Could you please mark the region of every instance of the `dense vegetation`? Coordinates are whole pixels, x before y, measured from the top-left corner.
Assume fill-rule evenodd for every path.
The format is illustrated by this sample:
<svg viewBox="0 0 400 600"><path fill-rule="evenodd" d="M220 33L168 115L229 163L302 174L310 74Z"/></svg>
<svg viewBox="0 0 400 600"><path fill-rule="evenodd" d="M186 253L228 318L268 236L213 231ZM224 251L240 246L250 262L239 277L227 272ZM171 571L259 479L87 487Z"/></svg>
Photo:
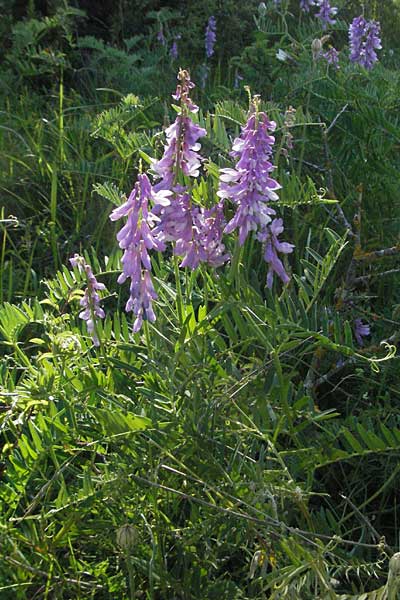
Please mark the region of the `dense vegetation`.
<svg viewBox="0 0 400 600"><path fill-rule="evenodd" d="M0 565L0 597L23 599L242 599L385 598L389 559L399 550L398 491L400 468L399 318L400 128L400 9L398 1L364 2L364 17L381 21L382 47L371 70L349 61L348 25L363 10L359 1L339 1L335 23L324 29L322 21L301 10L297 0L265 3L210 0L200 2L21 0L1 0L0 221L0 537L3 559ZM277 124L273 149L274 177L282 187L274 207L286 226L282 237L296 248L282 260L291 278L286 286L276 278L271 289L266 286L267 267L255 235L240 246L234 234L223 238L230 260L218 267L181 268L171 249L152 255L156 319L134 333L132 313L124 313L130 285L117 285L122 254L115 237L122 224L109 221L111 211L126 201L139 175L148 172L156 182L152 165L163 156L166 129L176 118L176 75L180 67L188 68L197 87L191 92L200 109L192 121L208 131L201 141L204 161L191 191L198 207L208 208L216 203L221 168L234 167L231 146L255 105ZM79 312L87 282L84 271L68 261L77 252L105 287L99 294L106 318L97 320L98 347ZM216 52L206 58L203 33L211 14L216 18ZM339 50L339 69L324 56L333 47ZM233 205L225 205L226 220L232 219Z"/></svg>

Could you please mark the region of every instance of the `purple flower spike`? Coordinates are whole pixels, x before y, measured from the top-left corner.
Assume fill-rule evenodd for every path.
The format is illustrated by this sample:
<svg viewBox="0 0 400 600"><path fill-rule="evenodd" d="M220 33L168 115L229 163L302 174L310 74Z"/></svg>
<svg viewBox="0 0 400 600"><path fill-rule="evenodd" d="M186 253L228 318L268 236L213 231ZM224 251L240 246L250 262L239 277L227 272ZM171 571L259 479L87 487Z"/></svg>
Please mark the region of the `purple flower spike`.
<svg viewBox="0 0 400 600"><path fill-rule="evenodd" d="M276 211L270 206L270 202L279 199L276 191L282 186L270 176L275 167L271 164L272 147L276 139L269 133L276 129L276 123L269 120L266 114L262 112L257 112L257 100L255 100L254 109L243 128L240 137L235 139L231 155L238 160L234 168L226 169L221 169L219 190L217 195L223 200L230 199L236 206L236 211L233 217L225 227L224 232L229 233L239 229L239 244L242 245L251 231L257 232L257 238L265 247L264 259L269 263L267 286L272 287L273 273L277 273L284 283L288 282L289 278L281 261L278 257L278 253L289 254L295 247L291 244L279 241L278 237L283 230L282 219L271 219L276 216Z"/></svg>
<svg viewBox="0 0 400 600"><path fill-rule="evenodd" d="M291 280L286 272L283 264L277 253L288 254L292 252L294 248L294 245L286 242L279 242L278 237L284 230L282 218L272 220L274 221L258 234L258 240L265 244L265 250L264 259L269 264L269 268L267 278L267 287L272 289L273 281L273 276L275 272L285 285Z"/></svg>
<svg viewBox="0 0 400 600"><path fill-rule="evenodd" d="M361 318L357 318L354 322L354 334L356 339L359 346L363 346L363 337L365 337L370 335L370 328L369 324L364 324Z"/></svg>
<svg viewBox="0 0 400 600"><path fill-rule="evenodd" d="M127 201L121 206L113 210L110 216L111 221L115 221L127 215L127 221L117 235L120 248L125 250L121 261L123 269L117 283L122 284L129 278L131 282L130 287L130 295L125 308L126 312L133 311L136 317L133 331L138 332L144 319L154 322L155 317L152 307L152 300L157 298L150 276L151 262L149 254L149 250L163 251L165 247L164 242L156 235L155 226L160 220L149 206L151 201L156 211L169 205L171 192L163 190L156 192L151 185L147 175L139 175L138 180Z"/></svg>
<svg viewBox="0 0 400 600"><path fill-rule="evenodd" d="M353 19L349 29L350 53L350 58L351 62L357 63L369 70L373 67L374 63L379 61L375 50L382 48L380 36L380 24L376 21L366 21L362 15Z"/></svg>
<svg viewBox="0 0 400 600"><path fill-rule="evenodd" d="M335 7L331 7L330 0L318 0L319 12L315 16L321 20L323 28L325 30L328 25L332 25L336 23L336 20L332 18L336 15L338 9Z"/></svg>
<svg viewBox="0 0 400 600"><path fill-rule="evenodd" d="M189 95L191 91L195 86L186 70L180 70L178 76L179 83L176 92L173 96L175 100L180 101L181 106L180 111L175 121L166 131L167 142L164 151L163 157L158 161L153 161L152 167L156 174L161 180L155 185L155 190L175 190L177 173L190 177L198 177L202 159L199 152L201 146L198 140L208 132L192 121L189 112L195 113L199 108L194 104Z"/></svg>
<svg viewBox="0 0 400 600"><path fill-rule="evenodd" d="M234 216L225 227L225 233L230 233L237 229L239 230L239 244L243 245L249 233L264 228L275 214L275 210L269 206L269 202L279 199L276 192L281 186L270 175L274 168L270 160L275 139L269 132L274 131L276 126L275 122L269 121L267 115L263 112L251 114L239 137L234 140L231 156L238 159L235 168L226 168L221 170L218 196L223 199L231 199L236 205L236 212Z"/></svg>
<svg viewBox="0 0 400 600"><path fill-rule="evenodd" d="M300 7L303 12L309 12L312 6L314 6L316 2L316 0L300 0Z"/></svg>
<svg viewBox="0 0 400 600"><path fill-rule="evenodd" d="M91 266L85 262L85 259L76 253L69 261L73 267L78 267L80 271L85 271L87 282L87 287L80 301L80 304L83 309L79 314L79 318L85 320L88 333L91 335L94 346L100 346L100 341L97 334L96 327L96 318L101 318L102 320L105 316L104 310L100 307L100 298L97 292L105 289L105 285L98 282L92 271Z"/></svg>
<svg viewBox="0 0 400 600"><path fill-rule="evenodd" d="M214 47L216 40L216 20L214 16L211 16L208 21L205 33L205 41L206 55L209 59L214 53Z"/></svg>

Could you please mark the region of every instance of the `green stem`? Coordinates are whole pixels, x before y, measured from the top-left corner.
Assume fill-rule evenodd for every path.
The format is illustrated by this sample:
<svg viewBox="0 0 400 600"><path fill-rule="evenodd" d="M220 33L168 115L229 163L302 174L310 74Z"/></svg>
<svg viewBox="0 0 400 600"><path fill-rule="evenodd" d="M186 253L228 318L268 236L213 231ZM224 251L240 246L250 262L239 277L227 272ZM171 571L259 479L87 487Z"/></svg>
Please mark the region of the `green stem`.
<svg viewBox="0 0 400 600"><path fill-rule="evenodd" d="M128 573L129 583L129 590L130 600L134 600L136 596L136 591L135 584L134 571L130 557L129 553L125 553L125 560Z"/></svg>
<svg viewBox="0 0 400 600"><path fill-rule="evenodd" d="M239 270L243 252L243 248L236 239L234 252L232 257L231 266L228 278L231 284L235 281L236 287L239 292Z"/></svg>
<svg viewBox="0 0 400 600"><path fill-rule="evenodd" d="M182 291L180 279L180 274L178 261L178 257L174 255L174 268L176 288L176 306L180 328L183 324L183 304Z"/></svg>

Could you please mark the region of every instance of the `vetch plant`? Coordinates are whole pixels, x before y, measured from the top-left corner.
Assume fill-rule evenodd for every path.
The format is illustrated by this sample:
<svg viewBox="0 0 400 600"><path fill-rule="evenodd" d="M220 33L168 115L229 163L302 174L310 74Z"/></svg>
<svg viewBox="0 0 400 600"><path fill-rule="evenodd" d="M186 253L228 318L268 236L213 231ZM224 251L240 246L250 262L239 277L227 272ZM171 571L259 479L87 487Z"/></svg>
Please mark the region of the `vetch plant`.
<svg viewBox="0 0 400 600"><path fill-rule="evenodd" d="M219 199L215 204L206 208L193 201L190 183L199 176L202 163L200 139L206 135L206 130L193 121L192 115L198 112L198 107L189 96L194 86L187 70L179 70L178 83L173 99L179 102L178 114L174 122L166 131L166 144L161 159L152 161L152 171L158 180L153 186L146 174L140 174L133 190L126 203L112 211L110 219L114 221L127 216L127 221L117 235L119 246L123 251L122 272L118 279L120 285L130 278L130 295L126 305L126 312L133 311L135 317L134 332L139 332L144 320L155 321L153 302L157 297L151 278L151 251L163 252L170 241L173 246L173 254L181 259L180 266L195 270L202 262L214 267L221 267L229 258L222 236L239 230L239 242L242 246L249 233L254 231L264 248L264 257L269 266L267 285L271 288L275 272L285 284L290 280L279 255L291 253L294 246L278 239L283 230L283 223L269 203L278 199L277 191L281 186L270 176L274 168L271 162L272 149L275 139L270 134L277 127L259 108L259 98L254 98L249 117L240 137L235 140L231 154L237 161L235 168L221 169ZM236 205L236 213L227 225L224 214L224 203L228 198Z"/></svg>

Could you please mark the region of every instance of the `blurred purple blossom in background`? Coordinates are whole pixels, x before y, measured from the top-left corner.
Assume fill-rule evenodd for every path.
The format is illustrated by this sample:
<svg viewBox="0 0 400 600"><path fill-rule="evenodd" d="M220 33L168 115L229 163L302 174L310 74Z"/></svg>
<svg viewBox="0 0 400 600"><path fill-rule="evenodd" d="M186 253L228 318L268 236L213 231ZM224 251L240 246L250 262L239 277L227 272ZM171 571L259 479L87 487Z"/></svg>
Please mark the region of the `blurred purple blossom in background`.
<svg viewBox="0 0 400 600"><path fill-rule="evenodd" d="M166 44L166 40L163 31L162 25L160 25L160 28L157 34L157 39L164 47Z"/></svg>
<svg viewBox="0 0 400 600"><path fill-rule="evenodd" d="M361 318L357 318L354 322L354 332L357 343L361 346L363 346L363 337L369 336L370 334L370 328L369 324L364 324Z"/></svg>
<svg viewBox="0 0 400 600"><path fill-rule="evenodd" d="M205 43L206 55L209 59L214 53L214 47L216 40L216 20L214 16L211 16L208 21L205 33Z"/></svg>
<svg viewBox="0 0 400 600"><path fill-rule="evenodd" d="M80 304L83 309L79 314L79 318L80 318L86 321L87 330L91 337L95 346L100 346L100 341L97 334L96 327L96 318L101 318L102 320L105 316L104 310L100 307L100 298L97 292L105 289L105 285L98 282L92 271L91 267L82 256L75 254L74 257L70 258L70 262L73 267L77 267L81 271L85 272L87 280L87 287L83 296L80 301Z"/></svg>
<svg viewBox="0 0 400 600"><path fill-rule="evenodd" d="M332 18L336 15L338 9L335 7L331 7L330 0L317 0L317 5L320 10L315 16L321 20L323 28L325 30L328 25L332 25L336 23L336 20Z"/></svg>
<svg viewBox="0 0 400 600"><path fill-rule="evenodd" d="M179 54L178 49L178 40L181 39L181 35L179 33L175 38L170 49L169 53L172 59L175 60L177 59Z"/></svg>
<svg viewBox="0 0 400 600"><path fill-rule="evenodd" d="M354 18L349 28L350 54L350 60L355 63L359 64L369 70L378 59L375 50L382 48L380 36L380 24L376 21L368 21L362 16Z"/></svg>
<svg viewBox="0 0 400 600"><path fill-rule="evenodd" d="M305 12L309 12L312 6L315 6L316 2L316 0L300 0L300 8Z"/></svg>

